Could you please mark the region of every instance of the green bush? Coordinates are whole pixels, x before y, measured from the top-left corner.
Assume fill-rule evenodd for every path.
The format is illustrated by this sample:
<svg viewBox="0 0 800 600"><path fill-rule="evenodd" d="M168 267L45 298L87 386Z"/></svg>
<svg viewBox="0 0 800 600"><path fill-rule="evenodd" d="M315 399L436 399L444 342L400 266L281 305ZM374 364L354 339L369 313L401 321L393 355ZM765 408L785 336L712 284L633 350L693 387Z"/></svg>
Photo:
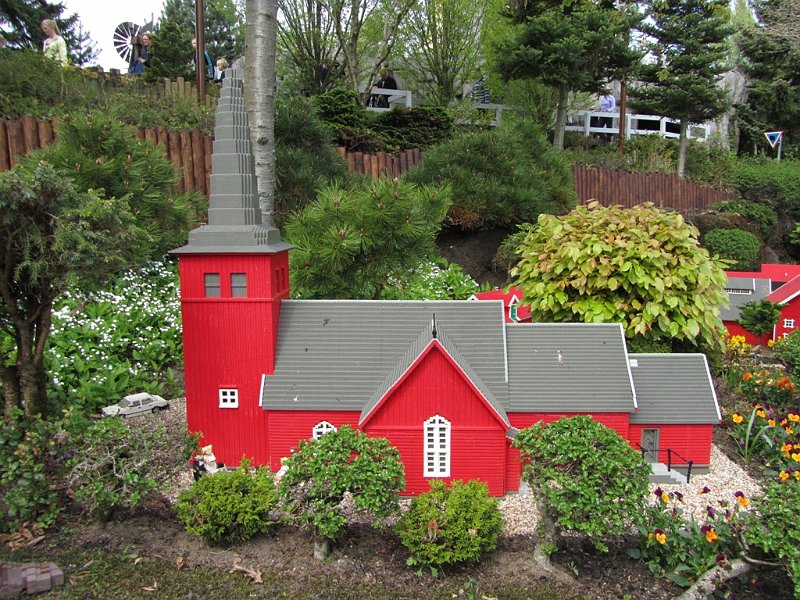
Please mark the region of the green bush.
<svg viewBox="0 0 800 600"><path fill-rule="evenodd" d="M275 214L277 226L282 227L290 213L303 209L316 199L316 192L322 185L337 182L347 187L359 177L348 172L346 161L337 153L332 144L333 135L317 116L313 105L309 100L297 96L278 99L275 118L276 165Z"/></svg>
<svg viewBox="0 0 800 600"><path fill-rule="evenodd" d="M782 338L777 341L773 348L774 355L786 364L793 374L797 375L800 368L800 329Z"/></svg>
<svg viewBox="0 0 800 600"><path fill-rule="evenodd" d="M393 279L383 291L381 299L428 300L466 300L482 288L472 277L465 273L457 263L450 263L443 258L438 261L425 261L416 268Z"/></svg>
<svg viewBox="0 0 800 600"><path fill-rule="evenodd" d="M730 183L737 189L742 198L750 202L761 204L774 208L777 212L786 214L795 219L800 219L800 161L757 161L739 161L730 179Z"/></svg>
<svg viewBox="0 0 800 600"><path fill-rule="evenodd" d="M563 157L554 151L546 139L541 128L532 122L520 119L489 131L461 134L427 152L420 164L406 174L405 180L418 184L451 185L454 200L446 218L449 223L466 230L482 227L508 227L519 222L534 222L540 213L562 214L574 206L577 200L573 187L571 171Z"/></svg>
<svg viewBox="0 0 800 600"><path fill-rule="evenodd" d="M198 103L195 98L174 96L160 97L146 93L148 86L138 79L134 79L128 84L109 93L107 97L107 111L120 121L137 128L154 128L160 126L172 131L190 131L198 129L211 136L214 126L214 108L205 104Z"/></svg>
<svg viewBox="0 0 800 600"><path fill-rule="evenodd" d="M387 112L370 113L374 118L375 123L374 128L380 135L383 141L383 149L390 152L413 148L419 148L426 149L441 143L450 137L453 124L453 119L443 107L435 107L422 106L410 108L397 107Z"/></svg>
<svg viewBox="0 0 800 600"><path fill-rule="evenodd" d="M449 488L442 480L430 480L430 491L420 495L412 500L409 510L403 514L395 529L405 547L411 554L407 562L411 565L424 565L434 568L471 561L478 561L482 553L495 549L502 526L502 519L496 499L490 497L486 483L474 480L467 482L453 481Z"/></svg>
<svg viewBox="0 0 800 600"><path fill-rule="evenodd" d="M278 497L272 476L267 469L260 468L251 474L248 461L244 460L235 471L221 471L203 476L188 489L180 494L175 508L178 518L185 524L187 531L203 537L212 542L244 542L257 534L267 532L272 524L270 512L276 505Z"/></svg>
<svg viewBox="0 0 800 600"><path fill-rule="evenodd" d="M717 254L720 258L732 261L730 269L743 271L750 270L757 267L760 261L761 244L759 239L751 233L737 229L715 229L707 232L703 239L703 245L712 255Z"/></svg>
<svg viewBox="0 0 800 600"><path fill-rule="evenodd" d="M767 205L741 200L727 200L716 204L713 208L723 213L727 213L738 214L747 221L756 225L761 235L762 239L766 239L769 234L777 225L777 214L774 209Z"/></svg>

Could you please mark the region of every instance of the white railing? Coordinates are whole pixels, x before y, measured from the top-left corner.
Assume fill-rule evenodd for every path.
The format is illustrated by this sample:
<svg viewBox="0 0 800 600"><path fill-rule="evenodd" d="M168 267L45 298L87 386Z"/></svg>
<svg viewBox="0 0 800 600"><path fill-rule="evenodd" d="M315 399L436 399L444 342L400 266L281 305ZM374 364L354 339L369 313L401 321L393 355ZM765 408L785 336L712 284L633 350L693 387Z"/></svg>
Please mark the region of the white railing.
<svg viewBox="0 0 800 600"><path fill-rule="evenodd" d="M598 135L619 135L619 128L620 114L615 112L584 111L568 114L566 130L582 132L585 136ZM680 122L673 119L656 115L636 114L628 113L626 117L625 138L629 139L632 135L641 135L656 134L666 138L680 138ZM699 141L707 141L710 134L710 124L691 124L689 128L689 137Z"/></svg>
<svg viewBox="0 0 800 600"><path fill-rule="evenodd" d="M408 90L397 90L391 89L373 88L370 93L374 96L387 96L389 106L387 107L367 106L368 110L380 112L391 110L394 106L404 106L407 108L412 108L412 93Z"/></svg>

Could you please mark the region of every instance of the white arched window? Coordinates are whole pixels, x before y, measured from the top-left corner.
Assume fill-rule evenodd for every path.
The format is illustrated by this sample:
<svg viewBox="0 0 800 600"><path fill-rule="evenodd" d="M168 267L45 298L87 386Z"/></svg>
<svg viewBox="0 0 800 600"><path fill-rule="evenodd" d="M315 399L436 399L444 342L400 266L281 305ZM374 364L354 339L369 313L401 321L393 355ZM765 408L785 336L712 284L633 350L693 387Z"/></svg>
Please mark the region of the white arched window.
<svg viewBox="0 0 800 600"><path fill-rule="evenodd" d="M313 427L312 432L312 437L315 441L329 432L336 431L336 427L330 423L326 421L322 421Z"/></svg>
<svg viewBox="0 0 800 600"><path fill-rule="evenodd" d="M450 461L451 425L449 421L440 415L436 415L424 422L424 451L425 455L424 472L424 477L450 477Z"/></svg>

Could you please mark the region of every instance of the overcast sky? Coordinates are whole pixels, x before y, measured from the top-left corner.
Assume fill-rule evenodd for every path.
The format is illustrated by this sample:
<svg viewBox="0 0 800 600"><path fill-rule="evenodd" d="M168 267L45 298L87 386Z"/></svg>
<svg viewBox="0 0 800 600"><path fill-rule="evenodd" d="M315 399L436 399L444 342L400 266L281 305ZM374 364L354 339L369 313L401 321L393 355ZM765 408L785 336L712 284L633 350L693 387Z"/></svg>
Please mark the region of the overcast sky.
<svg viewBox="0 0 800 600"><path fill-rule="evenodd" d="M127 64L120 57L114 48L113 39L113 32L119 24L125 22L131 22L141 25L152 20L158 20L165 0L137 0L130 2L87 0L63 0L65 7L64 15L78 14L84 30L88 32L90 36L100 50L100 55L94 64L99 64L106 70L112 68L127 69Z"/></svg>

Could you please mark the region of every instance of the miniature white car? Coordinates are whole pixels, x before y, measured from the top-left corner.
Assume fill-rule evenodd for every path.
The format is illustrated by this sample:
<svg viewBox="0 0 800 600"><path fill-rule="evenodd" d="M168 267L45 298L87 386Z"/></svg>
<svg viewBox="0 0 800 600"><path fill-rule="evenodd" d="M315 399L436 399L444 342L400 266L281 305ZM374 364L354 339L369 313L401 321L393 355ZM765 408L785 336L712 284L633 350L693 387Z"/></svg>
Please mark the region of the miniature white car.
<svg viewBox="0 0 800 600"><path fill-rule="evenodd" d="M146 393L137 393L125 397L117 404L105 407L100 411L104 417L118 416L123 418L134 415L145 413L154 413L169 409L169 402L157 395L153 395Z"/></svg>

